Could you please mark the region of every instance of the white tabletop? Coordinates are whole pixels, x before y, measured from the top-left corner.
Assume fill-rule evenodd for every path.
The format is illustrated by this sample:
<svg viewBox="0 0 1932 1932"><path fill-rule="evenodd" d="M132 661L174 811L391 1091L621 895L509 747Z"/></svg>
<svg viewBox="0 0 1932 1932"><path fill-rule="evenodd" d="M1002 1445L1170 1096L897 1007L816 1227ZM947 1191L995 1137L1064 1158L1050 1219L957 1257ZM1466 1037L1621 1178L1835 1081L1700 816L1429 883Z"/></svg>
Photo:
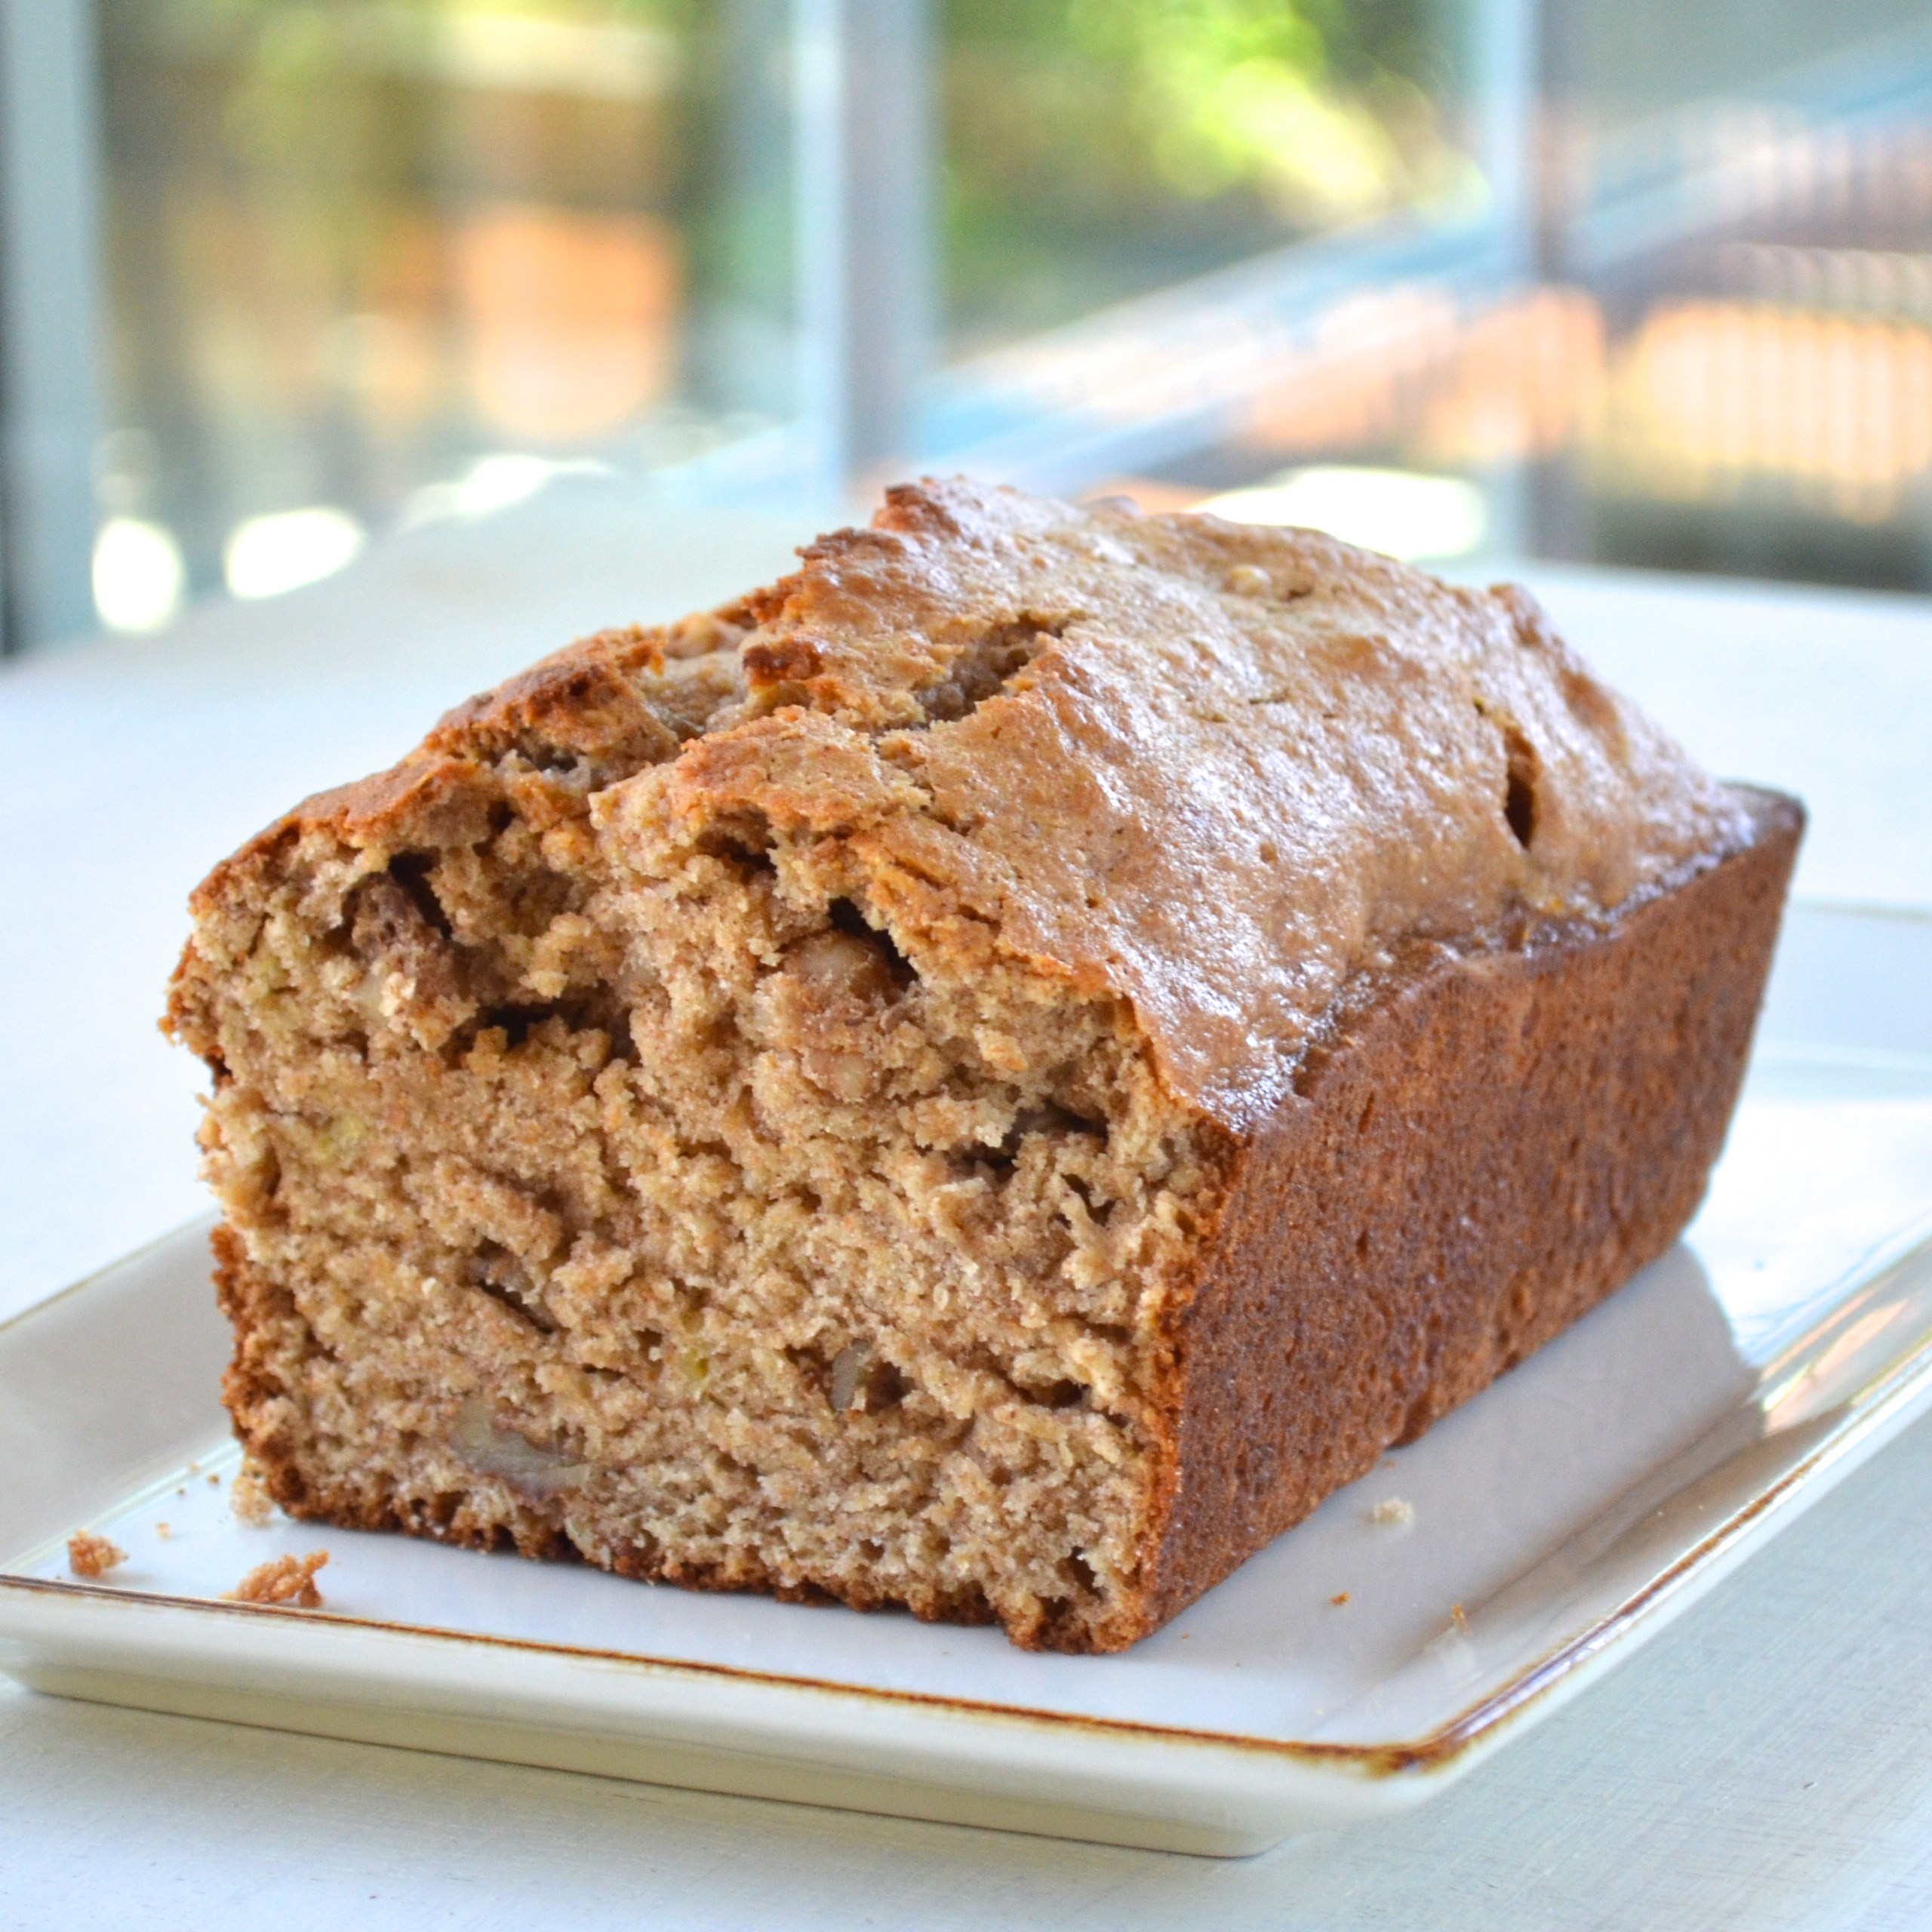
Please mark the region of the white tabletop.
<svg viewBox="0 0 1932 1932"><path fill-rule="evenodd" d="M454 1925L918 1926L1903 1926L1932 1921L1932 1541L1925 1531L1932 1428L1921 1425L1631 1664L1448 1795L1399 1823L1301 1840L1259 1860L1226 1865L664 1792L0 1694L0 1925L51 1924ZM0 672L0 889L15 911L0 971L14 1035L0 1074L8 1132L0 1174L2 1318L201 1210L191 1147L198 1072L152 1029L191 886L211 862L302 794L395 757L448 703L586 629L695 608L777 572L802 531L778 520L645 513L617 490L571 486L495 520L420 531L330 583L259 605L210 607L164 639L78 645ZM1932 909L1932 606L1918 600L1546 570L1531 577L1568 635L1715 769L1801 792L1814 811L1798 891L1810 900Z"/></svg>

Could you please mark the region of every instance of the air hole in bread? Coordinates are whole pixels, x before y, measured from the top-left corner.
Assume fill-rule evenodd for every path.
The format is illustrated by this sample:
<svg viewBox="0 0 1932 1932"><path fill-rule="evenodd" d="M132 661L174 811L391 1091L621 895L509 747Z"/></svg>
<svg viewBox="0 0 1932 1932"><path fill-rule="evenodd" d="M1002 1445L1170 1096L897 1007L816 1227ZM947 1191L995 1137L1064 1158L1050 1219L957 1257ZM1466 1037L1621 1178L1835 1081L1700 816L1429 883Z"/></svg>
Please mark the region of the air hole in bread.
<svg viewBox="0 0 1932 1932"><path fill-rule="evenodd" d="M1507 767L1503 816L1515 839L1525 851L1531 847L1536 834L1538 814L1537 785L1540 773L1540 760L1534 746L1513 722L1503 727Z"/></svg>
<svg viewBox="0 0 1932 1932"><path fill-rule="evenodd" d="M633 1063L636 1056L626 1012L611 988L589 988L581 997L549 1001L509 1003L486 1010L454 1038L445 1057L459 1061L484 1030L493 1029L501 1032L504 1051L515 1050L549 1022L558 1021L570 1034L599 1032L607 1038L611 1058Z"/></svg>
<svg viewBox="0 0 1932 1932"><path fill-rule="evenodd" d="M1040 651L1063 634L1068 620L1044 618L1029 614L989 630L958 654L943 679L914 693L928 720L934 723L956 721L1000 692Z"/></svg>
<svg viewBox="0 0 1932 1932"><path fill-rule="evenodd" d="M541 1334L555 1334L558 1326L543 1303L540 1287L518 1258L499 1243L486 1240L466 1263L463 1275L466 1284L481 1292Z"/></svg>
<svg viewBox="0 0 1932 1932"><path fill-rule="evenodd" d="M829 922L832 930L866 943L878 955L894 986L903 989L917 978L916 970L895 944L889 933L870 924L857 904L848 898L832 900L829 910Z"/></svg>
<svg viewBox="0 0 1932 1932"><path fill-rule="evenodd" d="M431 875L435 862L430 854L412 851L398 854L390 863L387 871L429 926L445 940L451 938L454 929L435 889Z"/></svg>
<svg viewBox="0 0 1932 1932"><path fill-rule="evenodd" d="M828 1399L834 1411L876 1415L897 1406L907 1394L910 1385L894 1364L878 1354L870 1341L849 1343L831 1361L827 1389Z"/></svg>
<svg viewBox="0 0 1932 1932"><path fill-rule="evenodd" d="M1104 1146L1108 1134L1106 1124L1085 1118L1051 1101L1020 1110L1001 1142L981 1158L997 1172L1011 1171L1017 1161L1029 1137L1044 1135L1061 1140L1070 1134L1094 1135ZM1088 1198L1084 1183L1075 1187L1084 1201Z"/></svg>
<svg viewBox="0 0 1932 1932"><path fill-rule="evenodd" d="M775 841L769 822L761 813L738 813L714 820L697 838L695 850L724 861L747 880L757 875L768 875L776 870L771 853Z"/></svg>

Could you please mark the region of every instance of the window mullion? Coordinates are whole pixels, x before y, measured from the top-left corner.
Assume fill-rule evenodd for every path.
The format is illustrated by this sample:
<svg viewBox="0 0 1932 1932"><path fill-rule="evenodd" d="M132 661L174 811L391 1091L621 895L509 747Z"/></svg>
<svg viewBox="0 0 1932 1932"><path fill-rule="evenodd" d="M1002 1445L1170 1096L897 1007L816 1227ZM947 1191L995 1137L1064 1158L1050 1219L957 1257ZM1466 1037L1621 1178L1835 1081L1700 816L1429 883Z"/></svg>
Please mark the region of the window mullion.
<svg viewBox="0 0 1932 1932"><path fill-rule="evenodd" d="M93 8L89 0L0 0L0 339L5 389L4 480L6 645L14 649L95 629L90 568L96 519L92 465L100 422L101 286L98 91Z"/></svg>

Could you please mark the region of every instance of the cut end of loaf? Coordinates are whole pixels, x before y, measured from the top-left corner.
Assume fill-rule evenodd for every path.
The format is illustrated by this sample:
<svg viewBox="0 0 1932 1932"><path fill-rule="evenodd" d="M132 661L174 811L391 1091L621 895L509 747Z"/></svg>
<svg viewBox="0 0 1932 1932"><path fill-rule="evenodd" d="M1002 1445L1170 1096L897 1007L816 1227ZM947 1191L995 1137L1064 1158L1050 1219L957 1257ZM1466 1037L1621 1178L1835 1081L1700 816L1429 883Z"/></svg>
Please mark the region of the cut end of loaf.
<svg viewBox="0 0 1932 1932"><path fill-rule="evenodd" d="M1125 1004L999 952L983 924L884 897L849 840L666 804L659 764L625 775L528 732L441 766L368 818L291 825L243 857L210 893L177 983L172 1023L217 1070L202 1140L223 1208L222 1291L241 1338L228 1392L238 1428L282 1506L297 1515L585 1560L626 1574L1001 1623L1020 1643L1106 1650L1139 1635L1140 1569L1164 1446L1156 1413L1166 1298L1210 1184L1195 1118L1165 1094ZM724 682L705 657L641 676L635 688L691 732Z"/></svg>

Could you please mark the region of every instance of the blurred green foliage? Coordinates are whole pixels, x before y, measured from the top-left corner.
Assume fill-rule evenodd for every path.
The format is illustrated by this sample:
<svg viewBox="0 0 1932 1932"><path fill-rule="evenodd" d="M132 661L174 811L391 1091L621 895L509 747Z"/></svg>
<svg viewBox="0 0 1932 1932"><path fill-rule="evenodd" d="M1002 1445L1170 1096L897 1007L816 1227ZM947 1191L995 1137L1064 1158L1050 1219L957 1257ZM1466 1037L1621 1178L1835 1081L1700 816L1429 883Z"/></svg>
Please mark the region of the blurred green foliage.
<svg viewBox="0 0 1932 1932"><path fill-rule="evenodd" d="M1443 127L1459 0L931 0L944 135L939 236L944 334L952 352L1020 334L1232 260L1425 199L1451 181L1458 161ZM748 60L782 59L789 10L780 0L102 0L106 45L146 66L143 85L171 94L153 159L224 174L235 191L280 202L288 221L351 253L396 195L438 201L506 191L562 205L654 208L679 223L697 285L738 289L769 309L786 280L780 128L734 127ZM534 72L527 100L471 100L453 106L448 91L494 26L603 29L663 50L668 82L645 102L558 98Z"/></svg>
<svg viewBox="0 0 1932 1932"><path fill-rule="evenodd" d="M1440 103L1453 92L1453 48L1444 0L940 0L945 122L944 249L949 330L958 347L1017 335L1254 253L1359 221L1441 191L1463 167L1444 134Z"/></svg>

